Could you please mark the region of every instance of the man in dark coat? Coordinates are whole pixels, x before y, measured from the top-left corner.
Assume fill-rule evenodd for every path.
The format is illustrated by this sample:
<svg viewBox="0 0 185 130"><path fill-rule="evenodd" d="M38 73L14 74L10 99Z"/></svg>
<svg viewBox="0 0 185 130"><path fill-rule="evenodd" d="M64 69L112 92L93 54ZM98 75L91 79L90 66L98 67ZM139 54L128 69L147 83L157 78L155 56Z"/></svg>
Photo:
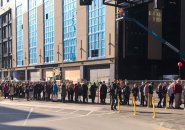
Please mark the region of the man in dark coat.
<svg viewBox="0 0 185 130"><path fill-rule="evenodd" d="M115 80L113 84L111 86L110 90L111 102L112 100L111 106L111 110L117 110L116 105L117 107L117 101L118 89L117 80Z"/></svg>
<svg viewBox="0 0 185 130"><path fill-rule="evenodd" d="M104 80L100 89L100 95L101 103L105 103L105 101L107 93L107 87L105 83L105 82Z"/></svg>
<svg viewBox="0 0 185 130"><path fill-rule="evenodd" d="M82 91L83 99L83 103L85 103L85 99L87 101L88 88L87 84L85 82L82 86Z"/></svg>
<svg viewBox="0 0 185 130"><path fill-rule="evenodd" d="M92 103L94 103L95 100L97 87L95 81L94 83L91 87L90 89L91 97L90 98L92 99Z"/></svg>

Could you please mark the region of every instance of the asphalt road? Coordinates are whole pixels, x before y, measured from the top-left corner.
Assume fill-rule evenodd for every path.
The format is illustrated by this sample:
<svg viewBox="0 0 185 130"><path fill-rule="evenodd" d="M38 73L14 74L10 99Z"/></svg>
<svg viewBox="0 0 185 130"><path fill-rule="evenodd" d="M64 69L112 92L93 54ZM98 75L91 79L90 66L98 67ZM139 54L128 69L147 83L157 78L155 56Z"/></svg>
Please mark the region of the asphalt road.
<svg viewBox="0 0 185 130"><path fill-rule="evenodd" d="M174 111L170 110L158 110L157 119L152 119L152 114L151 109L143 108L137 108L137 115L133 117L133 106L121 106L121 113L114 111L110 111L110 105L75 104L69 103L65 104L57 102L40 102L32 101L28 102L24 100L16 100L12 101L6 100L2 100L4 101L0 101L0 130L60 130L125 130L168 130L172 130L170 128L174 129L185 130L185 111L181 110ZM174 122L171 127L168 123L170 119ZM175 128L176 125L182 126L181 127Z"/></svg>

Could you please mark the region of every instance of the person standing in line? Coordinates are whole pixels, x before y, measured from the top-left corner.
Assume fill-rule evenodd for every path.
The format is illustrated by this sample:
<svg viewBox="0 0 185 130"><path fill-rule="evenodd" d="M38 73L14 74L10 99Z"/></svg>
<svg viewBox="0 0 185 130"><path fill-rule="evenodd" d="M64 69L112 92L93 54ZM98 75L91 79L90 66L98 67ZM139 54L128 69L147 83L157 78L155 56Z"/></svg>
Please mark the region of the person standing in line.
<svg viewBox="0 0 185 130"><path fill-rule="evenodd" d="M149 90L149 83L147 81L144 88L145 101L146 102L145 106L149 105L148 104L148 100Z"/></svg>
<svg viewBox="0 0 185 130"><path fill-rule="evenodd" d="M10 93L9 91L10 100L14 101L13 100L13 99L15 92L15 85L14 84L10 84L10 90L9 88Z"/></svg>
<svg viewBox="0 0 185 130"><path fill-rule="evenodd" d="M162 87L163 93L163 107L166 107L167 104L166 103L167 90L167 83L165 81L162 86L164 87Z"/></svg>
<svg viewBox="0 0 185 130"><path fill-rule="evenodd" d="M117 103L118 89L117 80L115 80L113 84L111 86L110 90L111 102L112 100L111 105L111 110L117 110L116 105L117 107Z"/></svg>
<svg viewBox="0 0 185 130"><path fill-rule="evenodd" d="M81 102L83 101L80 99L82 99L83 89L80 83L78 81L78 101Z"/></svg>
<svg viewBox="0 0 185 130"><path fill-rule="evenodd" d="M129 101L130 99L130 94L131 92L129 84L126 80L125 83L125 84L123 92L124 92L124 96L125 100L124 99L124 104L130 105Z"/></svg>
<svg viewBox="0 0 185 130"><path fill-rule="evenodd" d="M7 96L8 99L9 92L9 88L8 83L5 83L3 89L4 94L4 98L5 100Z"/></svg>
<svg viewBox="0 0 185 130"><path fill-rule="evenodd" d="M62 85L61 100L64 104L65 103L65 99L67 94L66 84L64 82Z"/></svg>
<svg viewBox="0 0 185 130"><path fill-rule="evenodd" d="M149 89L149 106L152 107L152 100L154 89L154 84L151 82L148 87Z"/></svg>
<svg viewBox="0 0 185 130"><path fill-rule="evenodd" d="M106 101L107 91L107 86L106 85L104 80L100 89L100 95L101 103L105 104L106 103L105 99Z"/></svg>
<svg viewBox="0 0 185 130"><path fill-rule="evenodd" d="M185 86L184 84L183 90L184 102L184 110L185 108Z"/></svg>
<svg viewBox="0 0 185 130"><path fill-rule="evenodd" d="M90 89L90 93L92 101L92 103L95 103L96 92L97 88L95 81L93 85L91 85Z"/></svg>
<svg viewBox="0 0 185 130"><path fill-rule="evenodd" d="M144 82L142 82L139 90L140 90L140 99L141 97L140 104L142 106L144 106L145 97L144 94L144 89L145 85Z"/></svg>
<svg viewBox="0 0 185 130"><path fill-rule="evenodd" d="M75 102L78 102L78 87L79 81L78 84L75 84L74 87L75 98Z"/></svg>
<svg viewBox="0 0 185 130"><path fill-rule="evenodd" d="M135 99L135 102L137 100L138 92L139 92L138 87L139 86L135 83L134 82L134 86L132 90L132 93Z"/></svg>
<svg viewBox="0 0 185 130"><path fill-rule="evenodd" d="M167 90L168 95L170 100L169 101L169 108L174 108L173 105L175 96L174 98L174 90L175 80L173 83L169 84L169 86Z"/></svg>
<svg viewBox="0 0 185 130"><path fill-rule="evenodd" d="M70 101L73 102L74 90L74 86L73 81L71 81L69 86L70 96Z"/></svg>
<svg viewBox="0 0 185 130"><path fill-rule="evenodd" d="M163 95L163 88L161 83L159 83L158 87L156 92L157 92L159 100L158 105L157 107L160 108L162 108L161 101L162 103Z"/></svg>
<svg viewBox="0 0 185 130"><path fill-rule="evenodd" d="M34 91L33 84L31 81L29 84L29 92L30 100L33 100L33 95Z"/></svg>
<svg viewBox="0 0 185 130"><path fill-rule="evenodd" d="M82 89L83 99L83 103L88 102L87 96L88 94L88 87L86 82L82 85ZM86 101L85 102L85 100L86 100Z"/></svg>
<svg viewBox="0 0 185 130"><path fill-rule="evenodd" d="M29 86L27 82L25 85L25 92L27 101L29 101Z"/></svg>
<svg viewBox="0 0 185 130"><path fill-rule="evenodd" d="M181 101L182 90L182 86L180 82L182 81L179 79L178 78L177 82L174 87L175 101L175 107L176 109L180 109Z"/></svg>
<svg viewBox="0 0 185 130"><path fill-rule="evenodd" d="M58 100L58 84L57 86L56 82L55 80L52 86L52 91L53 99L51 100L56 101Z"/></svg>

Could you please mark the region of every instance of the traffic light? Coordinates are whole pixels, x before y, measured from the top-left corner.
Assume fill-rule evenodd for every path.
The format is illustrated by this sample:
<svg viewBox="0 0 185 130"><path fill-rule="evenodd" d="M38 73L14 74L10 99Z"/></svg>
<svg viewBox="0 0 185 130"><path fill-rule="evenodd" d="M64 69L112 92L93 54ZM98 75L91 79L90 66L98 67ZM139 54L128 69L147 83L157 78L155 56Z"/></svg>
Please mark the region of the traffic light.
<svg viewBox="0 0 185 130"><path fill-rule="evenodd" d="M92 4L92 0L80 0L80 5L83 5L81 6L85 5L84 6L89 5L90 5Z"/></svg>

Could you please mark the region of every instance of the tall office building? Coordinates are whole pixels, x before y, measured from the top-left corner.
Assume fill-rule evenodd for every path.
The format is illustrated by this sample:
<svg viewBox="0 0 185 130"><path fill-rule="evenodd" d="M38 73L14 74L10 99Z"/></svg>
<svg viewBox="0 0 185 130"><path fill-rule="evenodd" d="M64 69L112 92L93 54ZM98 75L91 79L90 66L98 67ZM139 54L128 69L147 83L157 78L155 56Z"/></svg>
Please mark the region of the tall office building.
<svg viewBox="0 0 185 130"><path fill-rule="evenodd" d="M103 5L102 1L94 0L92 5L88 7L79 5L79 0L13 0L9 2L15 6L11 7L12 19L12 54L8 59L12 60L10 69L1 68L1 78L8 78L10 71L12 74L12 79L37 81L41 79L48 80L55 76L63 79L77 81L84 79L94 81L96 82L102 80L108 81L114 79L114 75L115 39L115 11L114 7L110 7ZM5 9L5 6L1 7Z"/></svg>
<svg viewBox="0 0 185 130"><path fill-rule="evenodd" d="M88 6L79 6L79 0L1 0L0 19L0 75L1 79L6 79L29 80L36 81L41 80L50 80L53 76L59 79L72 80L76 82L85 79L89 81L112 81L116 78L121 79L125 78L130 79L157 79L165 74L176 74L176 71L162 71L161 68L165 69L165 57L164 53L166 50L160 43L136 25L134 23L121 21L117 22L115 21L116 15L115 16L116 9L113 7L103 5L101 0L93 0L92 5ZM171 42L179 42L170 36L173 32L173 30L169 31L167 26L170 20L167 14L170 13L167 5L163 10L154 9L154 2L153 4L140 6L129 10L129 15L140 21L146 26L166 38ZM183 21L184 11L183 7L185 3L183 0L179 0L178 8L181 7L177 12L179 22L176 23L178 27L177 31L179 35L180 42L180 49L185 50L183 33L185 32Z"/></svg>

